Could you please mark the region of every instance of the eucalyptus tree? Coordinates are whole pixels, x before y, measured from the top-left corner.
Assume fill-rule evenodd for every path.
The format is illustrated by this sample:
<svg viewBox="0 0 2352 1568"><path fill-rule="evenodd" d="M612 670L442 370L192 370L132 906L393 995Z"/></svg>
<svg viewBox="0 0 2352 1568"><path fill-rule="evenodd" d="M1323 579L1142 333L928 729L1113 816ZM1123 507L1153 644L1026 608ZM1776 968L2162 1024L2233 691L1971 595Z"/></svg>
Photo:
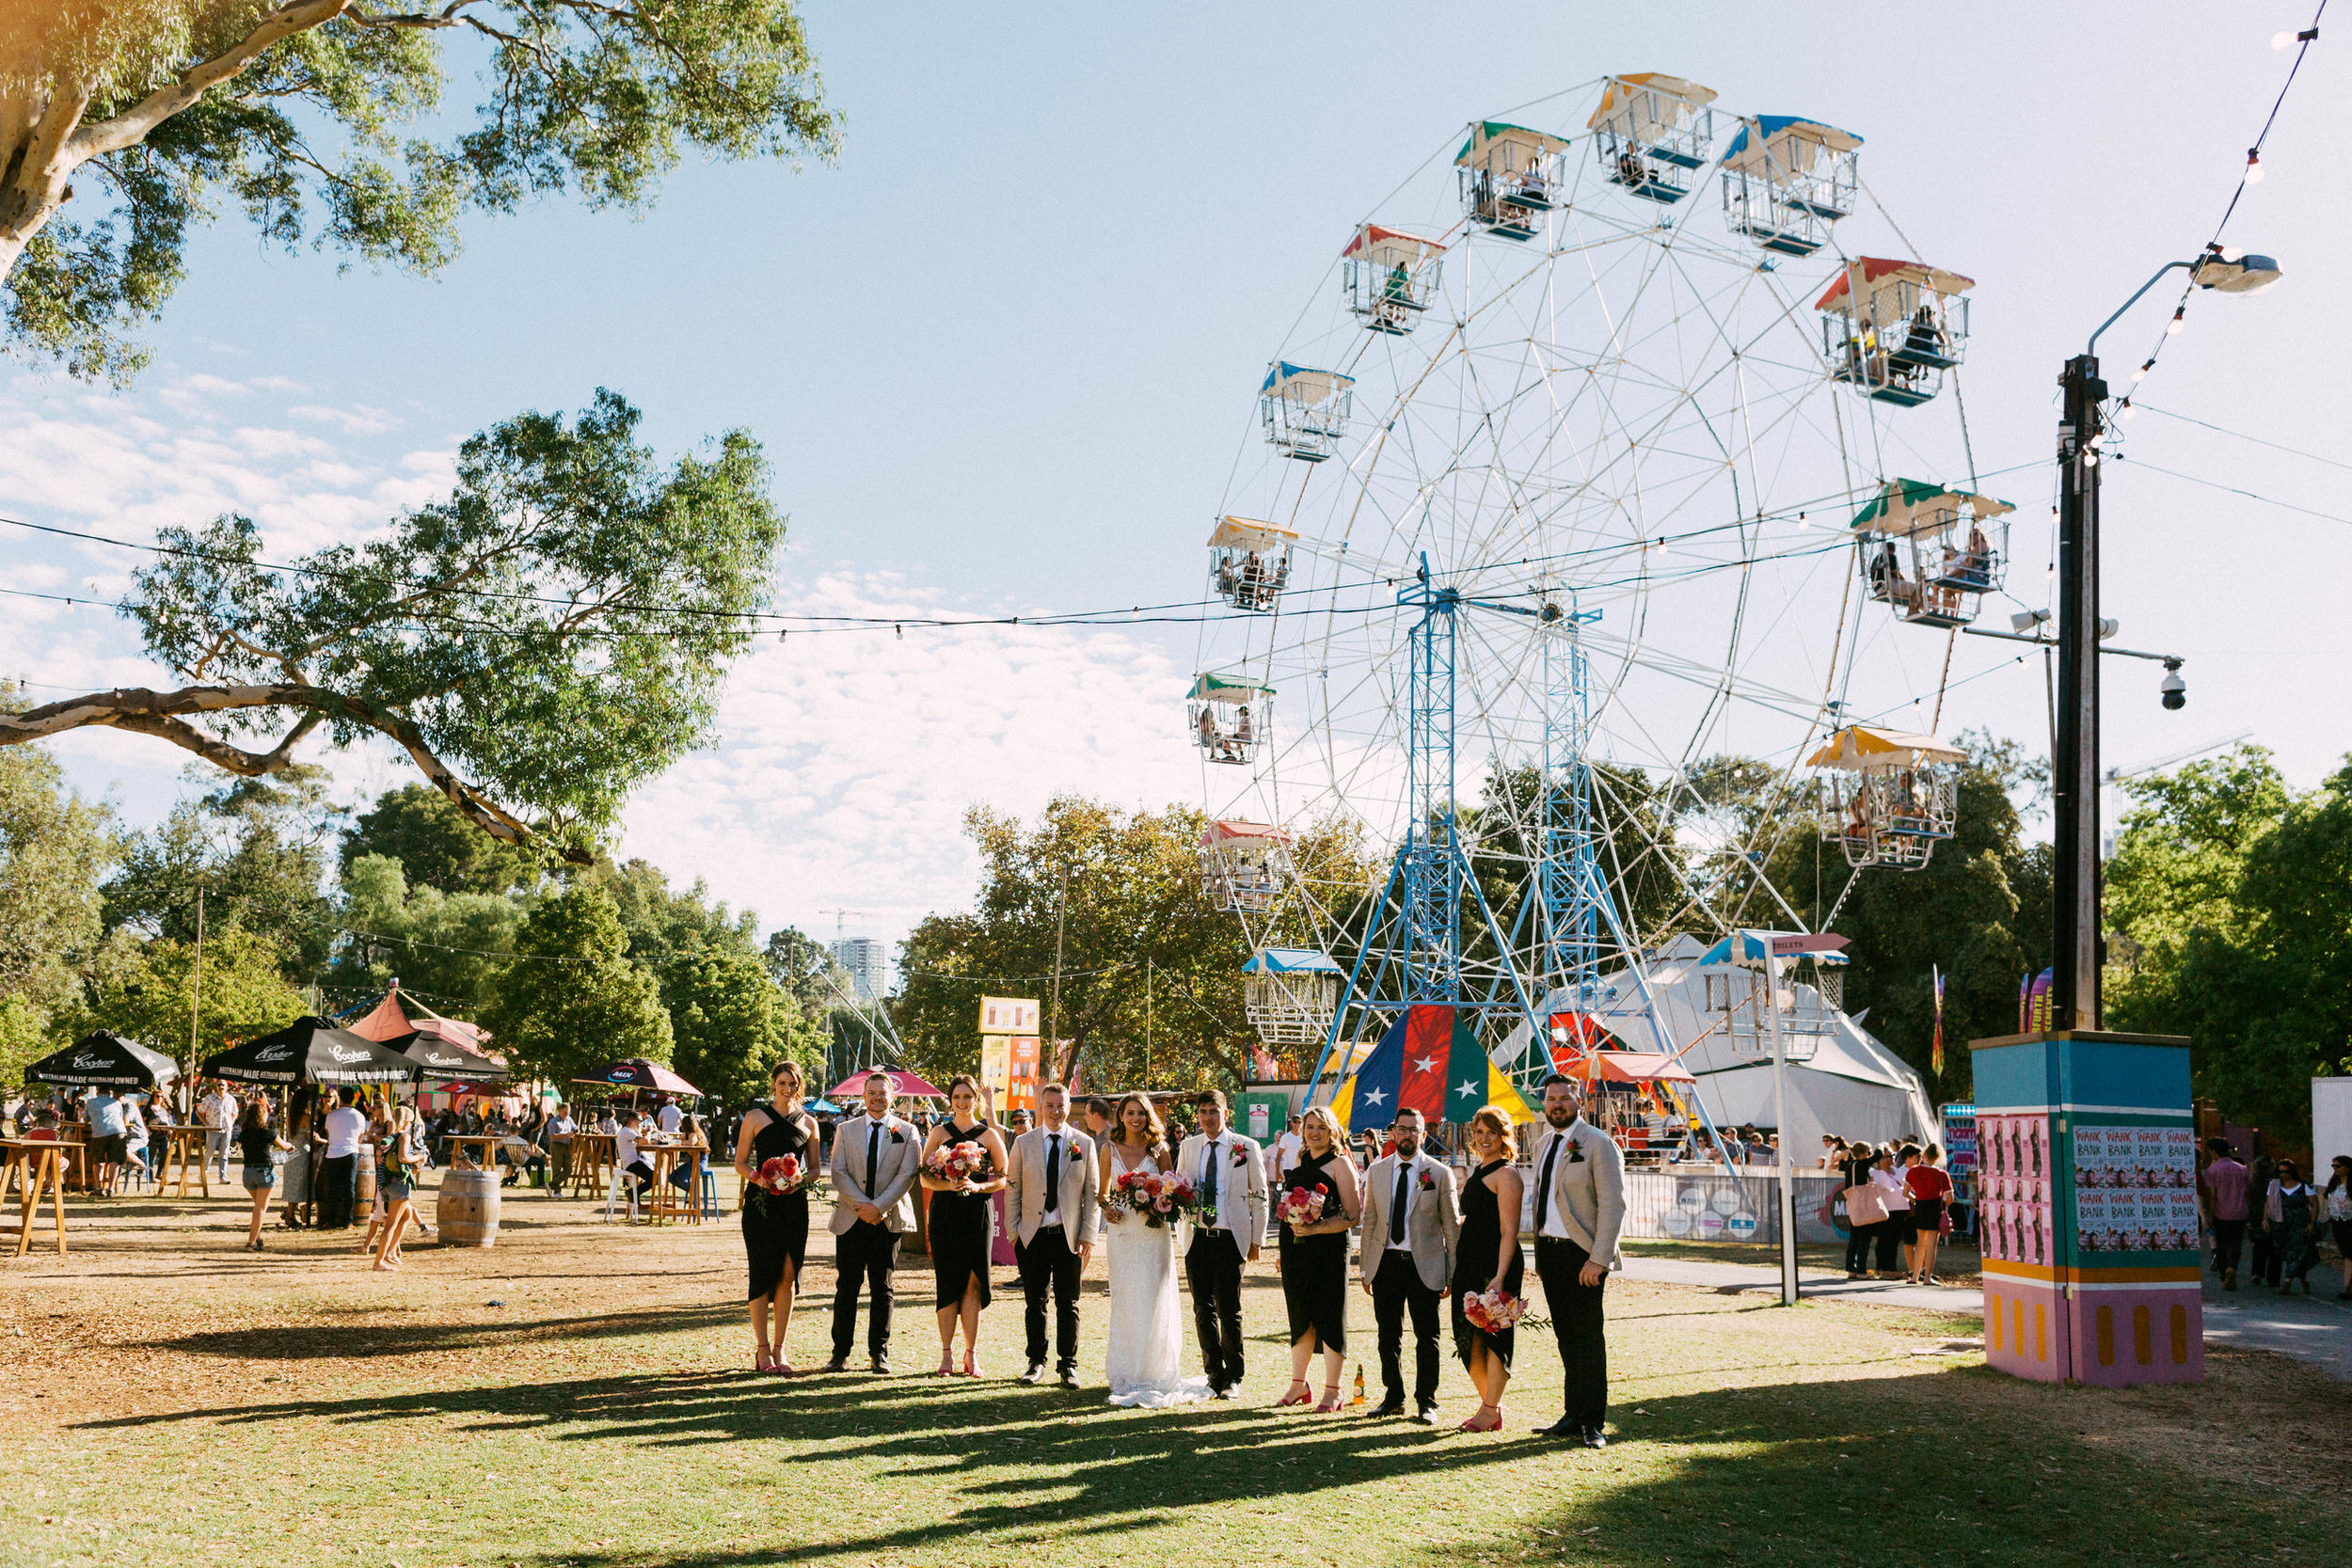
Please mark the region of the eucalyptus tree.
<svg viewBox="0 0 2352 1568"><path fill-rule="evenodd" d="M373 10L351 0L55 0L0 8L0 274L9 346L61 360L76 375L126 379L144 360L130 330L158 311L183 274L187 236L224 204L241 207L263 241L293 249L306 241L361 260L431 274L457 254L461 216L469 207L503 213L538 195L571 191L592 206L641 211L685 152L729 159L833 155L838 133L791 0L432 0L414 11ZM481 84L469 122L443 101L451 68L478 67Z"/></svg>
<svg viewBox="0 0 2352 1568"><path fill-rule="evenodd" d="M633 784L658 773L708 735L728 661L747 646L785 529L768 496L769 467L756 442L739 430L664 467L635 437L638 410L602 390L576 420L529 412L467 440L449 499L407 512L368 543L336 545L282 563L263 561L259 529L243 515L161 532L155 563L138 572L121 609L182 685L97 691L0 715L0 748L100 725L154 737L246 779L281 773L313 734L345 746L373 736L389 741L467 819L506 844L542 843L575 863L588 863Z"/></svg>

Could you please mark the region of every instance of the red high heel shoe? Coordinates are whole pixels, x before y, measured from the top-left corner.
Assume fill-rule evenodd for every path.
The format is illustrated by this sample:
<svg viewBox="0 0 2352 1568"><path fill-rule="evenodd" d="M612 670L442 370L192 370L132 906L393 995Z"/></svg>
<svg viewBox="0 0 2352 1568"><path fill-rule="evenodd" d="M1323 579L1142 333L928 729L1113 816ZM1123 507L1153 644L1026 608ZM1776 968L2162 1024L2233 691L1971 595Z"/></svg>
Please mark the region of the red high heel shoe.
<svg viewBox="0 0 2352 1568"><path fill-rule="evenodd" d="M1311 1386L1306 1380L1293 1379L1289 1387L1298 1392L1295 1393L1287 1391L1275 1402L1275 1407L1279 1408L1310 1403L1313 1398Z"/></svg>
<svg viewBox="0 0 2352 1568"><path fill-rule="evenodd" d="M1478 1407L1479 1412L1493 1412L1493 1420L1481 1422L1478 1414L1466 1420L1458 1426L1457 1431L1465 1433L1487 1432L1500 1429L1504 1422L1499 1406L1482 1402Z"/></svg>

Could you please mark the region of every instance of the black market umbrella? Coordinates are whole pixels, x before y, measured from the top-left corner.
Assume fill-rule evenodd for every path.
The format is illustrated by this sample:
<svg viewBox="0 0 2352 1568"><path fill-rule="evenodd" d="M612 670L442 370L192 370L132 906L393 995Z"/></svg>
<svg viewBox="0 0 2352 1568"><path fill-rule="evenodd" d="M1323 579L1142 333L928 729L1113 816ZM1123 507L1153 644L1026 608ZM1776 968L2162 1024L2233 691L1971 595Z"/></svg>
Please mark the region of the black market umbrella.
<svg viewBox="0 0 2352 1568"><path fill-rule="evenodd" d="M404 1082L415 1079L421 1070L418 1062L387 1045L343 1030L315 1016L306 1017L276 1032L246 1041L229 1051L204 1059L201 1075L238 1082L278 1085L315 1084L350 1085Z"/></svg>
<svg viewBox="0 0 2352 1568"><path fill-rule="evenodd" d="M504 1084L513 1078L512 1069L503 1064L444 1037L420 1031L385 1043L417 1065L427 1078L470 1084Z"/></svg>
<svg viewBox="0 0 2352 1568"><path fill-rule="evenodd" d="M594 1076L576 1078L574 1083L592 1084L699 1099L702 1092L666 1067L639 1057L616 1061Z"/></svg>
<svg viewBox="0 0 2352 1568"><path fill-rule="evenodd" d="M153 1090L178 1077L178 1066L172 1058L105 1029L91 1033L72 1046L33 1063L24 1070L25 1081L58 1085Z"/></svg>

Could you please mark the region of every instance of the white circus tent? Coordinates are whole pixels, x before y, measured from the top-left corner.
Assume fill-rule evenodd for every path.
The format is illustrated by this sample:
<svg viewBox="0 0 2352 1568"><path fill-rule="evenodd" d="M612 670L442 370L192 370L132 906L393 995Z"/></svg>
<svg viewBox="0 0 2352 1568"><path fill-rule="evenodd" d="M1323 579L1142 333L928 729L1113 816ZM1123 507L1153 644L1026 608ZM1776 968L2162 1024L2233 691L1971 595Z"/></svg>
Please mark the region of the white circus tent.
<svg viewBox="0 0 2352 1568"><path fill-rule="evenodd" d="M1649 955L1646 978L1665 1043L1653 1031L1643 990L1628 970L1606 974L1594 1017L1625 1049L1681 1053L1678 1061L1693 1074L1708 1115L1716 1126L1751 1125L1771 1129L1776 1122L1770 1026L1748 1006L1754 972L1730 962L1701 962L1708 949L1693 937L1682 936ZM1813 1163L1824 1132L1878 1142L1908 1136L1932 1136L1939 1123L1919 1074L1852 1018L1829 1003L1811 986L1783 976L1788 1118L1781 1143L1800 1166ZM1527 1045L1524 1022L1496 1051L1498 1061L1517 1060ZM1567 1013L1575 1004L1563 990L1546 999L1546 1013Z"/></svg>

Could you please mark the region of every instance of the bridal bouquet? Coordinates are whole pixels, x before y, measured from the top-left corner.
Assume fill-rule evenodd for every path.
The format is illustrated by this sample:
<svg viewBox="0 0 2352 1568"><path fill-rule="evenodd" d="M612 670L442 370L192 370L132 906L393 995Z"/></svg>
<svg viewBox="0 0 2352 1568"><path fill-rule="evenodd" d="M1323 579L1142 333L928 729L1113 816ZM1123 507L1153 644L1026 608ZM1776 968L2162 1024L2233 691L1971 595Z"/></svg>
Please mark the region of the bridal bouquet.
<svg viewBox="0 0 2352 1568"><path fill-rule="evenodd" d="M800 1161L792 1154L769 1158L758 1167L752 1180L745 1184L744 1196L747 1203L764 1202L768 1196L780 1196L798 1190L803 1183L805 1174Z"/></svg>
<svg viewBox="0 0 2352 1568"><path fill-rule="evenodd" d="M1476 1328L1487 1334L1499 1334L1516 1327L1525 1318L1527 1303L1500 1289L1486 1291L1468 1293L1464 1298L1462 1307L1464 1317Z"/></svg>
<svg viewBox="0 0 2352 1568"><path fill-rule="evenodd" d="M1288 1190L1277 1205L1277 1217L1283 1224L1295 1229L1313 1223L1322 1217L1327 1207L1327 1196L1318 1189L1297 1186Z"/></svg>
<svg viewBox="0 0 2352 1568"><path fill-rule="evenodd" d="M978 1178L987 1172L990 1163L986 1148L978 1143L966 1141L944 1147L924 1164L925 1172L939 1180L953 1182Z"/></svg>
<svg viewBox="0 0 2352 1568"><path fill-rule="evenodd" d="M1198 1215L1201 1210L1200 1195L1193 1181L1185 1176L1132 1170L1116 1177L1107 1202L1140 1216L1147 1225L1156 1227L1170 1225L1187 1215Z"/></svg>

